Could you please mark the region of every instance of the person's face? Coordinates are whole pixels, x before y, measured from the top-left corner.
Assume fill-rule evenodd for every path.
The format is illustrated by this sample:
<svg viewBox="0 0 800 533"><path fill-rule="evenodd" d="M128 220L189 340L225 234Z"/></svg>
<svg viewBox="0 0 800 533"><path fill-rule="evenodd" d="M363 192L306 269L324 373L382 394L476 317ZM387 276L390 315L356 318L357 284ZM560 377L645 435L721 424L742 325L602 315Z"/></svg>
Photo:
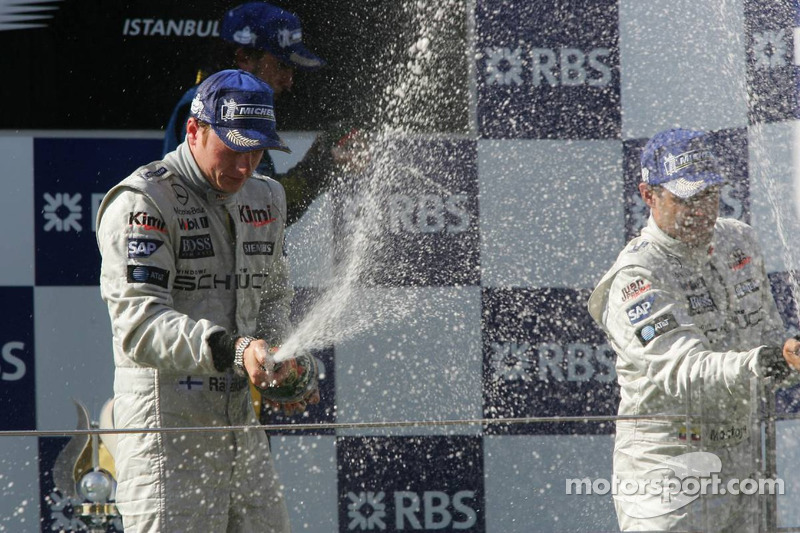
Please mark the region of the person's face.
<svg viewBox="0 0 800 533"><path fill-rule="evenodd" d="M273 89L275 98L285 92L290 92L293 86L294 68L280 61L272 54L266 52L257 59L250 59L247 63L245 69L264 81Z"/></svg>
<svg viewBox="0 0 800 533"><path fill-rule="evenodd" d="M237 152L227 147L217 135L211 127L200 125L195 118L190 118L187 124L187 138L192 153L201 171L214 189L227 193L236 193L251 176L262 159L264 151Z"/></svg>
<svg viewBox="0 0 800 533"><path fill-rule="evenodd" d="M711 242L714 232L714 227L719 211L720 186L712 186L687 199L682 199L674 195L662 187L652 187L642 183L639 187L640 192L646 204L650 207L652 215L658 227L670 236L685 243L696 246L705 245Z"/></svg>

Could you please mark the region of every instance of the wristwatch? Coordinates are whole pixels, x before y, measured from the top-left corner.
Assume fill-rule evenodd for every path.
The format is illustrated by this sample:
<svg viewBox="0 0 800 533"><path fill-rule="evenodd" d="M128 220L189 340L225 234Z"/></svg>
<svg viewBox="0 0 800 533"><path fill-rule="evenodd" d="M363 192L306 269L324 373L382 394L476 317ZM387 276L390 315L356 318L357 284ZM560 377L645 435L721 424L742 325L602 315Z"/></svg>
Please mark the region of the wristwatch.
<svg viewBox="0 0 800 533"><path fill-rule="evenodd" d="M256 339L253 337L247 336L243 336L237 343L235 349L234 359L233 361L234 369L242 373L246 374L243 362L243 356L244 352L249 345Z"/></svg>

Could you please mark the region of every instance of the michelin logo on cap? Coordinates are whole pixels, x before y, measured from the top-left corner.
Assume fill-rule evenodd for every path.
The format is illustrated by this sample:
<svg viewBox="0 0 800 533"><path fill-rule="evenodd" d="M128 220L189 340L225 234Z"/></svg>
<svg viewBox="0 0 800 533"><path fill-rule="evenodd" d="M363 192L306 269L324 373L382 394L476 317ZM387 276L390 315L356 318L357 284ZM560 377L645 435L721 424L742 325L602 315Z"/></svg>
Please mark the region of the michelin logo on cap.
<svg viewBox="0 0 800 533"><path fill-rule="evenodd" d="M232 98L230 99L224 99L221 108L220 119L223 121L229 121L241 119L263 119L275 121L275 116L273 107L265 104L239 104Z"/></svg>
<svg viewBox="0 0 800 533"><path fill-rule="evenodd" d="M234 42L247 46L255 46L258 38L257 34L253 32L249 26L246 26L240 30L235 32L232 38Z"/></svg>
<svg viewBox="0 0 800 533"><path fill-rule="evenodd" d="M676 155L670 154L664 157L663 163L666 175L671 176L693 165L702 163L711 164L713 166L715 159L712 153L708 150L693 150Z"/></svg>

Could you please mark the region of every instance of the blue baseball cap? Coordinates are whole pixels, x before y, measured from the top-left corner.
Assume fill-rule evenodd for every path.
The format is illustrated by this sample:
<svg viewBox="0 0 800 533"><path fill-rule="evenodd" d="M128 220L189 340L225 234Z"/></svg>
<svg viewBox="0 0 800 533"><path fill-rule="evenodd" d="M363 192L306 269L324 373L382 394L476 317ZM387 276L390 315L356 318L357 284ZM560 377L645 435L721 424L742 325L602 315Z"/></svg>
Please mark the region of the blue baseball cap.
<svg viewBox="0 0 800 533"><path fill-rule="evenodd" d="M326 65L323 60L309 51L302 42L301 22L296 15L275 6L262 2L252 2L240 5L228 11L221 22L220 35L222 39L244 46L265 50L275 56L284 63L305 70L313 70Z"/></svg>
<svg viewBox="0 0 800 533"><path fill-rule="evenodd" d="M705 132L678 128L674 128L658 133L650 139L644 148L641 158L642 182L652 185L660 185L674 195L684 199L688 198L711 186L724 183L726 181L719 171L716 157L711 149Z"/></svg>
<svg viewBox="0 0 800 533"><path fill-rule="evenodd" d="M277 134L273 100L273 92L269 85L255 76L243 70L222 70L208 77L199 86L190 108L191 115L199 120L209 123L221 140L231 149L238 152L272 149L290 152L289 148Z"/></svg>

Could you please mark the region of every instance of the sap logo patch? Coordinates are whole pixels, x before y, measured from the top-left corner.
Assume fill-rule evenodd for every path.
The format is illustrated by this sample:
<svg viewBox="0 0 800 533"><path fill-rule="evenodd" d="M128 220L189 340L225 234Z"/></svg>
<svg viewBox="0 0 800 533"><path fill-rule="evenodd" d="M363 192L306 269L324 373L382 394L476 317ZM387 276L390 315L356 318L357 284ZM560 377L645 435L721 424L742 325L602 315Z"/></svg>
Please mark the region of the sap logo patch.
<svg viewBox="0 0 800 533"><path fill-rule="evenodd" d="M166 289L168 286L170 272L160 268L150 266L136 265L127 265L127 279L128 283L145 283L155 285Z"/></svg>
<svg viewBox="0 0 800 533"><path fill-rule="evenodd" d="M625 311L629 319L631 325L636 324L649 317L655 297L654 295L634 304Z"/></svg>
<svg viewBox="0 0 800 533"><path fill-rule="evenodd" d="M180 240L178 257L182 259L193 259L211 257L215 256L212 240L209 234L192 236L182 236Z"/></svg>
<svg viewBox="0 0 800 533"><path fill-rule="evenodd" d="M128 258L145 258L150 256L159 248L163 245L163 241L152 239L146 239L128 238Z"/></svg>
<svg viewBox="0 0 800 533"><path fill-rule="evenodd" d="M637 337L643 346L647 346L652 340L661 335L678 327L678 323L674 316L670 313L658 317L654 322L641 326L636 332Z"/></svg>
<svg viewBox="0 0 800 533"><path fill-rule="evenodd" d="M689 314L693 316L717 310L717 308L714 301L709 291L708 291L687 296L687 302L689 310Z"/></svg>
<svg viewBox="0 0 800 533"><path fill-rule="evenodd" d="M249 241L243 243L243 251L245 255L273 255L275 242L263 241Z"/></svg>
<svg viewBox="0 0 800 533"><path fill-rule="evenodd" d="M760 287L759 282L753 279L749 279L734 286L735 295L740 299L748 294L753 293L759 291Z"/></svg>

